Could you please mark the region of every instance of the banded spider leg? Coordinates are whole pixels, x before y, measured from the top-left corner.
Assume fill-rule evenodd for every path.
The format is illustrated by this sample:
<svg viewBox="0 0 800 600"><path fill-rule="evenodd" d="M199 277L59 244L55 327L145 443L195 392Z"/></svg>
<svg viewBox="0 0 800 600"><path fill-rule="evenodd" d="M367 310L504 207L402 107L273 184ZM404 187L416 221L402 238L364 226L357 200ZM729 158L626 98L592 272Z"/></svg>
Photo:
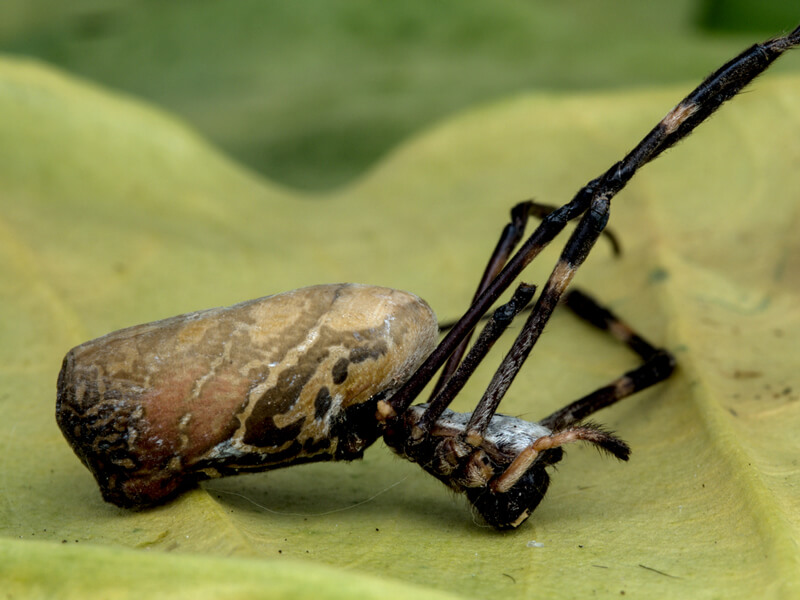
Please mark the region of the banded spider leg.
<svg viewBox="0 0 800 600"><path fill-rule="evenodd" d="M516 315L528 305L535 292L535 287L523 283L518 286L511 300L494 311L472 348L435 395L430 404L413 406L401 418L401 425L389 423L383 439L398 454L419 464L454 490L466 493L471 502L488 523L498 528L515 527L525 520L545 494L550 480L544 467L557 463L562 457L561 445L579 441L589 442L623 460L627 460L629 448L623 441L595 425L578 423L582 418L631 394L666 378L673 369L672 357L665 351L655 348L610 312L600 306L584 293L574 290L565 295L565 304L579 316L596 327L607 330L645 360L645 364L562 409L537 424L506 416L490 414L477 436L471 428L479 415L486 415L484 399L473 414L460 414L449 411L447 407ZM521 203L512 210L512 226L524 226L524 221L515 221L527 203ZM488 265L498 263L494 253ZM501 247L508 231L508 226L501 237Z"/></svg>
<svg viewBox="0 0 800 600"><path fill-rule="evenodd" d="M465 491L471 502L490 524L502 528L519 526L541 499L549 481L544 467L560 460L562 444L581 440L593 443L624 460L630 451L622 441L592 425L577 425L586 416L669 376L674 365L668 352L654 347L582 293L565 295L568 285L607 225L611 201L639 169L690 133L724 103L738 93L787 50L800 44L800 26L790 33L750 47L712 73L671 111L620 161L578 191L571 201L548 213L516 253L511 257L528 214L514 214L490 261L471 306L412 377L389 399L380 403L379 416L388 424L384 438L394 450L418 463L454 489ZM591 323L611 331L644 359L644 364L604 387L550 415L537 425L495 414L500 403L561 299ZM461 416L446 409L456 392L447 388L461 388L502 328L502 318L494 318L487 327L498 331L481 336L473 349L478 353L461 361L464 343L481 318L526 267L564 228L568 221L580 218L518 337L500 365L473 413ZM447 368L429 405L409 406L451 355L455 357ZM520 285L517 294L533 294L529 286ZM498 311L517 312L514 299L511 304Z"/></svg>

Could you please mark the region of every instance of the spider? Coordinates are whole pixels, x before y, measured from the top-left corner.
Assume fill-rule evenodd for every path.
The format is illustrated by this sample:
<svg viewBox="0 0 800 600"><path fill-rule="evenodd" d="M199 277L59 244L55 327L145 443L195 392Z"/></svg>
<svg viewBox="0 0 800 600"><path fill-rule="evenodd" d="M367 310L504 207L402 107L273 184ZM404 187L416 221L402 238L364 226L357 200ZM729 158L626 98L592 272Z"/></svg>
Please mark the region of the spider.
<svg viewBox="0 0 800 600"><path fill-rule="evenodd" d="M597 411L669 377L675 361L667 351L653 345L583 292L566 288L605 228L612 199L640 168L688 134L724 102L734 96L784 52L800 43L800 26L787 35L752 46L714 72L672 110L624 158L578 191L571 201L557 208L526 201L515 206L485 269L470 307L436 346L438 326L427 303L406 292L351 284L316 286L219 309L212 309L124 329L77 346L66 354L58 380L56 420L77 455L93 473L106 500L125 507L143 507L168 500L199 480L320 460L353 460L380 437L397 454L417 463L452 489L464 493L478 514L498 530L520 526L542 500L550 482L546 468L562 460L564 444L583 441L625 461L631 448L614 434L583 420ZM500 403L559 302L629 346L642 360L642 365L535 423L496 413ZM495 342L537 293L534 286L520 282L510 300L494 311L472 347L466 352L473 330L525 267L574 219L579 220L513 344L472 413L455 413L447 408ZM443 370L428 403L411 406L439 369ZM526 222L533 215L542 221L523 243Z"/></svg>

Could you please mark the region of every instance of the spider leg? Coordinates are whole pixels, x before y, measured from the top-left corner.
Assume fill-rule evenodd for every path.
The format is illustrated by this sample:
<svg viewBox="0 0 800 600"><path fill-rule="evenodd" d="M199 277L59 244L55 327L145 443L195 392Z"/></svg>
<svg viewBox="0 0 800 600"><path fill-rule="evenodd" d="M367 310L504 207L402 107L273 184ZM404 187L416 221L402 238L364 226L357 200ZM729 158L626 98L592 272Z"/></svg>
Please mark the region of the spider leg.
<svg viewBox="0 0 800 600"><path fill-rule="evenodd" d="M605 225L611 200L627 183L640 168L687 135L726 101L734 96L787 50L800 44L800 26L789 34L752 46L714 72L673 109L620 161L580 190L570 202L549 213L506 265L483 291L419 369L386 403L395 414L404 412L462 340L475 326L482 316L521 272L563 229L567 222L586 213L571 239L526 325L512 352L514 356L502 364L493 380L494 408L489 407L489 419L535 342L579 263L570 262L570 257L584 259L578 249L589 250ZM587 220L586 216L596 215Z"/></svg>
<svg viewBox="0 0 800 600"><path fill-rule="evenodd" d="M523 236L528 218L541 206L530 200L516 204L511 210L511 220L504 228L488 262L473 298L473 303L475 301L506 264L511 254L519 243ZM469 331L464 337L449 357L431 394L431 400L437 395L445 383L455 372L465 353L473 331Z"/></svg>
<svg viewBox="0 0 800 600"><path fill-rule="evenodd" d="M469 341L471 334L466 336L447 361L429 401L429 405L423 416L412 431L412 439L417 440L421 439L461 390L469 378L494 344L518 314L527 307L535 291L535 287L522 283L517 289L512 300L495 311L475 344L465 359L461 360ZM558 208L529 200L515 205L511 212L511 222L504 228L495 250L492 254L476 294L476 298L503 267L511 252L523 235L528 216L545 217ZM615 254L619 254L619 244L613 233L603 230L608 236Z"/></svg>
<svg viewBox="0 0 800 600"><path fill-rule="evenodd" d="M578 425L587 416L624 398L666 379L674 369L674 359L670 353L651 344L615 315L582 291L573 289L564 296L564 303L580 317L597 328L607 331L614 337L628 346L645 361L643 365L624 374L610 383L556 411L538 423L554 432L538 439L518 455L502 474L491 482L491 489L497 493L504 493L513 487L532 465L538 455L544 450L579 441L584 441L592 443L622 460L628 460L630 449L622 440L592 424Z"/></svg>
<svg viewBox="0 0 800 600"><path fill-rule="evenodd" d="M565 295L564 303L579 316L591 324L610 333L617 339L627 345L645 361L643 365L627 372L608 384L558 410L540 421L540 424L554 431L562 430L579 422L591 414L637 392L647 388L669 377L675 366L674 358L668 351L653 346L609 310L601 306L584 292L573 289Z"/></svg>
<svg viewBox="0 0 800 600"><path fill-rule="evenodd" d="M594 199L590 208L583 216L568 241L555 268L552 272L530 315L515 341L498 368L466 427L466 440L476 447L481 444L485 432L501 401L542 332L558 302L580 266L585 260L608 220L611 199L605 194L601 194Z"/></svg>
<svg viewBox="0 0 800 600"><path fill-rule="evenodd" d="M527 200L516 205L512 210L512 218L513 211L522 205L526 205L529 209L529 216L543 219L559 207L531 200ZM436 394L443 383L456 369L448 369L451 362L458 363L466 350L467 342L462 342L458 349L450 356L432 394L431 398ZM501 261L494 258L502 244L506 246L501 240L493 253L489 263L493 268L492 278L497 275L507 260L513 247L504 250L505 258ZM609 228L605 228L602 233L610 243L612 251L615 257L621 256L622 248L618 236ZM486 274L490 271L488 266L484 275L473 299L475 301L491 280ZM441 333L447 332L457 324L458 320L439 322L439 329ZM513 243L516 245L524 232L524 222L517 230L521 236ZM504 237L510 225L507 225L503 233ZM487 320L488 316L484 316L481 320ZM458 359L453 358L458 355Z"/></svg>
<svg viewBox="0 0 800 600"><path fill-rule="evenodd" d="M516 204L511 211L511 220L504 228L496 246L491 255L473 299L473 303L493 279L503 268L512 252L522 238L528 217L535 217L542 219L559 207L541 203L534 200L528 200ZM431 394L431 400L437 395L443 385L454 373L465 353L471 336L471 331L462 341L449 357ZM605 229L603 233L609 241L615 256L621 256L621 246L617 237L611 230ZM440 323L440 331L450 330L457 322Z"/></svg>
<svg viewBox="0 0 800 600"><path fill-rule="evenodd" d="M464 360L460 363L452 376L447 379L432 399L420 420L413 428L411 434L412 440L419 440L429 431L431 427L461 390L469 378L497 340L504 332L519 312L527 306L535 292L535 286L524 284L519 285L511 300L497 309L492 316Z"/></svg>
<svg viewBox="0 0 800 600"><path fill-rule="evenodd" d="M530 209L530 216L543 219L559 208L556 206L534 201L529 201L532 203ZM614 256L620 256L622 252L621 245L617 236L614 232L607 228L603 230L602 235L606 237L611 246Z"/></svg>
<svg viewBox="0 0 800 600"><path fill-rule="evenodd" d="M593 424L589 424L581 426L570 427L539 438L532 444L520 452L502 474L491 481L489 485L492 491L496 493L507 493L529 469L541 452L567 444L582 441L593 443L604 450L623 460L627 461L630 454L630 449L624 441Z"/></svg>

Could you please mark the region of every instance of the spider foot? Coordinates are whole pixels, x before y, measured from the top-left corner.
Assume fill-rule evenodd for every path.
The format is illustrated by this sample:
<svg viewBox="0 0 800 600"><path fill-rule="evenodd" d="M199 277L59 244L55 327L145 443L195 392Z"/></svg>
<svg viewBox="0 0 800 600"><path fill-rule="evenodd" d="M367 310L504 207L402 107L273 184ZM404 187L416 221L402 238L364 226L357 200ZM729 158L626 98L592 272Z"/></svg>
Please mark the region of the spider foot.
<svg viewBox="0 0 800 600"><path fill-rule="evenodd" d="M624 441L594 423L588 423L583 425L571 427L540 437L519 453L502 474L491 482L490 486L494 492L504 493L511 489L531 467L543 451L558 448L566 444L582 441L594 444L600 449L607 452L620 460L627 461L630 454L630 448Z"/></svg>

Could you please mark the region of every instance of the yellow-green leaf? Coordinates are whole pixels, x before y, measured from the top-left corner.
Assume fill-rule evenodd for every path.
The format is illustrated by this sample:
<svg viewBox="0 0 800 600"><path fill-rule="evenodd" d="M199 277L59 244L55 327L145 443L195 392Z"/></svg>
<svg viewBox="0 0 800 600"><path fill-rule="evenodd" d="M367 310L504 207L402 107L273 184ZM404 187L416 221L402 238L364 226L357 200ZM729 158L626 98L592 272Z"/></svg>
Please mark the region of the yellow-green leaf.
<svg viewBox="0 0 800 600"><path fill-rule="evenodd" d="M642 171L614 201L611 222L626 251L618 261L601 242L577 279L651 339L677 353L680 367L673 379L595 416L629 441L635 453L628 465L606 460L587 448L570 448L541 507L520 530L500 534L475 523L465 503L415 466L395 458L379 444L353 464L321 464L210 482L164 507L133 513L103 503L92 478L63 441L54 420L55 381L62 356L72 345L120 327L316 283L354 281L406 288L426 298L444 321L462 312L512 204L532 195L544 203L562 203L633 145L689 88L585 96L537 95L510 100L462 115L410 141L350 188L327 196L305 196L272 185L231 163L167 115L31 63L3 60L0 71L0 583L11 597L400 597L503 597L619 595L670 597L792 597L800 593L800 474L796 433L800 428L800 385L796 368L800 330L800 212L800 78L763 78L685 142ZM636 364L629 352L566 314L557 314L501 408L534 421ZM456 403L464 411L473 406L499 357L493 355ZM542 284L559 251L555 247L542 255L523 277Z"/></svg>

